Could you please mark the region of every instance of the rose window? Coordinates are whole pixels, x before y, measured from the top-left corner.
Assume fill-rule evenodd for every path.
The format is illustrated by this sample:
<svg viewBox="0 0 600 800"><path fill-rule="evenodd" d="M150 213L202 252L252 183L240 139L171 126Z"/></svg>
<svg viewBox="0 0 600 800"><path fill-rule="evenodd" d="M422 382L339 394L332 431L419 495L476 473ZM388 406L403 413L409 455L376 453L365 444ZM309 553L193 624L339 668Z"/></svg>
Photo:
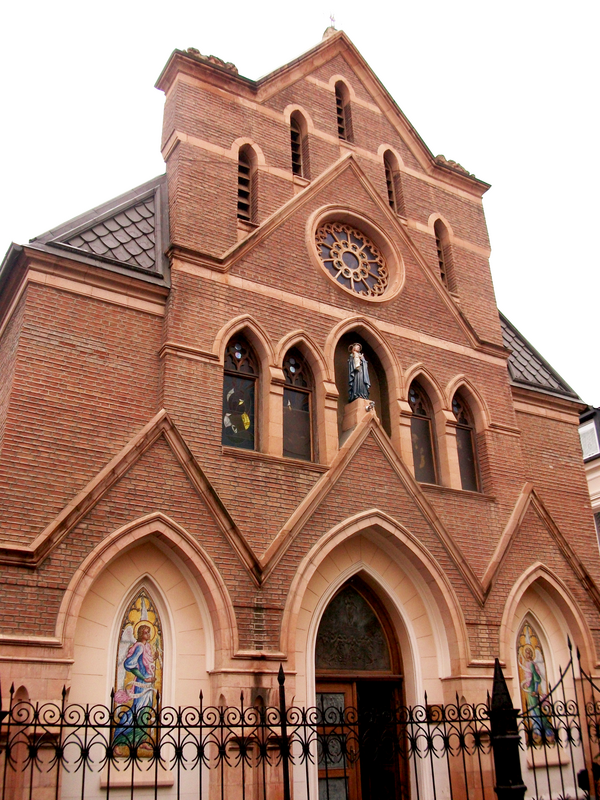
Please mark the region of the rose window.
<svg viewBox="0 0 600 800"><path fill-rule="evenodd" d="M379 248L361 231L347 224L334 222L322 225L316 232L316 247L323 265L334 280L345 288L365 297L380 297L386 290L389 280L389 273L385 258Z"/></svg>

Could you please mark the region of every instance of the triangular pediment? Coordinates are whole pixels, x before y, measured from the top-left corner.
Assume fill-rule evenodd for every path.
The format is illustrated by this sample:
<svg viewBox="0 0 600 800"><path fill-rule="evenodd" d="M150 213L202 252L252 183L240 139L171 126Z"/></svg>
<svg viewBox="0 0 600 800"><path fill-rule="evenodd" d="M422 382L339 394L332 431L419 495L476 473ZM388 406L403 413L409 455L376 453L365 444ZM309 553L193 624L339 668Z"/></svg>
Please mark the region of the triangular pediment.
<svg viewBox="0 0 600 800"><path fill-rule="evenodd" d="M166 412L162 410L124 447L50 523L28 547L0 544L0 563L17 564L36 567L54 551L58 546L116 485L127 477L140 461L159 446L166 446L179 467L179 471L187 480L190 490L200 497L217 530L226 538L255 582L259 583L261 570L259 562L240 532L208 479L198 464ZM140 482L146 487L147 478Z"/></svg>
<svg viewBox="0 0 600 800"><path fill-rule="evenodd" d="M410 529L447 572L461 576L479 602L484 600L479 581L463 555L403 461L399 457L393 445L374 414L368 414L356 427L341 448L329 471L322 476L288 520L261 558L264 580L268 578L287 550L299 536L308 547L311 535L316 538L323 534L320 518L325 517L332 526L350 516L381 514L388 519L396 519L398 527ZM349 496L354 499L344 505L339 498Z"/></svg>
<svg viewBox="0 0 600 800"><path fill-rule="evenodd" d="M262 273L262 282L266 284L272 277L265 266L273 262L273 253L284 251L287 241L296 244L300 231L303 240L314 234L311 230L312 220L326 213L357 220L354 224L359 228L361 219L372 220L399 252L405 274L398 299L390 299L390 305L398 301L402 307L402 317L406 327L435 335L433 331L423 330L422 316L411 325L409 315L424 307L430 309L427 318L433 325L444 319L444 337L453 339L458 343L476 347L483 343L455 301L412 239L406 227L383 199L352 153L336 162L301 192L277 210L247 237L229 249L219 258L208 261L198 256L199 263L252 280ZM323 275L307 242L301 281L296 263L285 259L278 260L277 289L295 295L318 296L320 301L336 306L343 300L344 292ZM361 312L367 314L371 311L368 302L361 301ZM194 260L190 253L185 257Z"/></svg>
<svg viewBox="0 0 600 800"><path fill-rule="evenodd" d="M532 483L528 482L524 486L495 550L482 580L482 587L486 597L490 594L503 567L516 543L526 537L526 550L534 560L539 551L547 554L553 550L560 554L569 568L589 594L598 608L600 608L600 590L584 564L566 538ZM525 529L525 521L533 516L536 522L547 535L549 547L540 546L533 554L530 546L531 538ZM520 571L526 564L519 563Z"/></svg>

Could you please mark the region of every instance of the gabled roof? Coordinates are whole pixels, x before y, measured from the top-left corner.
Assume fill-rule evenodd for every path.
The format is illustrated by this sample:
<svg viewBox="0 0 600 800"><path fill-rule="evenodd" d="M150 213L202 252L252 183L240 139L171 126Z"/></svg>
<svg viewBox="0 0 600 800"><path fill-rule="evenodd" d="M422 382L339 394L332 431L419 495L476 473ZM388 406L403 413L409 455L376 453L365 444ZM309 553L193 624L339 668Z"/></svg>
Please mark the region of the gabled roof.
<svg viewBox="0 0 600 800"><path fill-rule="evenodd" d="M135 272L137 277L143 276L168 283L168 261L164 255L169 243L169 234L166 175L162 175L122 195L30 240L30 248L43 250L55 254L62 252L78 260L111 270Z"/></svg>
<svg viewBox="0 0 600 800"><path fill-rule="evenodd" d="M508 371L513 385L525 387L571 400L581 400L577 394L548 363L541 355L509 321L501 312L500 319L504 344L511 352L508 361Z"/></svg>
<svg viewBox="0 0 600 800"><path fill-rule="evenodd" d="M308 51L257 80L253 80L239 75L235 66L213 56L204 56L195 48L190 48L186 51L174 50L156 82L156 87L167 93L179 73L184 73L251 99L259 103L264 103L307 74L341 54L360 79L392 125L396 127L415 156L427 172L450 181L470 192L480 196L489 189L489 184L469 173L459 165L442 157L435 157L419 134L344 31L336 31Z"/></svg>

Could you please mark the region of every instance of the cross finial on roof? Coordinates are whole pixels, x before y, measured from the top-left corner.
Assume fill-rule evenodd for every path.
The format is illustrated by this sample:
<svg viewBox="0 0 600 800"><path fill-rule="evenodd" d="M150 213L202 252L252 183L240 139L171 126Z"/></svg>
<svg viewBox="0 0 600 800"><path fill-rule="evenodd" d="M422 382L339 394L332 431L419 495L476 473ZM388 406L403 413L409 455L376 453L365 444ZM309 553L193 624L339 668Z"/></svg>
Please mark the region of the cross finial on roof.
<svg viewBox="0 0 600 800"><path fill-rule="evenodd" d="M333 14L330 14L329 18L330 20L330 24L325 31L322 37L322 40L326 40L337 32L337 30L335 27L335 18Z"/></svg>

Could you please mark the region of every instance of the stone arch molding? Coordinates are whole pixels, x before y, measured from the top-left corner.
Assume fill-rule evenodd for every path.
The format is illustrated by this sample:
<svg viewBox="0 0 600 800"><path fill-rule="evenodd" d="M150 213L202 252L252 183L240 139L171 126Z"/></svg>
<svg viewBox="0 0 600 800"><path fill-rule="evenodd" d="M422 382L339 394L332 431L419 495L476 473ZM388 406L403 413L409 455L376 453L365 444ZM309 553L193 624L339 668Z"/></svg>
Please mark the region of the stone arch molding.
<svg viewBox="0 0 600 800"><path fill-rule="evenodd" d="M251 315L241 315L231 320L222 327L216 336L213 345L213 354L218 357L219 362L223 365L227 345L232 336L238 333L243 333L256 350L264 369L274 365L275 361L274 351L270 337L263 327Z"/></svg>
<svg viewBox="0 0 600 800"><path fill-rule="evenodd" d="M311 116L307 110L303 106L296 104L290 104L284 108L283 114L285 122L290 125L292 115L295 111L302 115L306 124L307 132L314 133L314 124Z"/></svg>
<svg viewBox="0 0 600 800"><path fill-rule="evenodd" d="M256 141L248 137L240 137L233 141L230 152L231 152L233 158L237 160L240 149L246 145L252 148L256 156L258 166L266 166L266 160L263 152L260 146L256 142Z"/></svg>
<svg viewBox="0 0 600 800"><path fill-rule="evenodd" d="M487 402L479 390L466 376L461 374L454 377L446 386L445 393L447 408L451 409L453 398L457 391L463 391L469 404L470 409L475 418L477 431L481 431L489 428L491 423L491 416Z"/></svg>
<svg viewBox="0 0 600 800"><path fill-rule="evenodd" d="M379 145L377 152L378 157L383 161L385 153L389 151L396 158L399 168L404 168L405 166L403 158L395 147L389 144L383 144Z"/></svg>
<svg viewBox="0 0 600 800"><path fill-rule="evenodd" d="M340 338L346 333L354 331L362 335L377 354L386 374L390 404L399 398L402 390L403 379L401 366L393 350L380 330L367 318L363 316L354 316L342 321L331 330L327 338L324 350L326 362L331 375L335 375L334 361L337 344Z"/></svg>
<svg viewBox="0 0 600 800"><path fill-rule="evenodd" d="M500 659L508 664L512 662L513 643L512 638L518 606L529 589L542 589L552 600L562 615L568 628L570 636L581 652L582 660L588 669L597 666L598 659L592 635L577 602L568 588L558 576L547 566L540 561L529 567L517 580L510 591L505 603L500 629L499 646Z"/></svg>
<svg viewBox="0 0 600 800"><path fill-rule="evenodd" d="M310 363L316 380L331 381L332 379L330 372L329 367L321 350L317 343L307 334L301 330L297 330L288 334L281 339L276 346L275 351L275 363L278 368L282 369L285 356L290 349L295 347L304 352Z"/></svg>
<svg viewBox="0 0 600 800"><path fill-rule="evenodd" d="M224 582L212 560L195 539L182 527L161 512L156 512L127 524L112 533L96 546L76 570L63 597L56 624L56 635L61 641L67 658L73 656L75 631L83 602L92 585L106 566L125 552L146 540L153 539L161 543L166 552L170 551L187 569L199 588L207 609L207 614L205 619L207 635L213 638L216 664L229 657L237 650L238 637L236 620L231 599Z"/></svg>
<svg viewBox="0 0 600 800"><path fill-rule="evenodd" d="M389 569L399 569L410 576L414 583L420 587L419 597L426 605L427 616L434 632L436 654L442 673L449 674L451 662L466 667L470 660L466 627L460 603L445 573L426 547L406 528L389 516L375 508L350 517L337 525L319 539L301 562L291 585L283 617L281 650L298 659L311 648L310 642L301 643L299 639L306 638L311 624L315 625L316 621L307 619L306 599L320 592L320 606L313 611L319 618L336 589L353 574L363 571L370 575L374 589L386 597L391 597L390 590L385 588ZM368 560L352 551L358 538L367 538L371 543L371 548L381 554ZM330 557L334 558L337 576L325 579L317 574L320 568ZM297 662L294 666L301 674L303 665ZM402 617L403 611L399 606L396 610L398 618ZM314 580L322 586L315 590ZM384 559L388 566L383 566Z"/></svg>
<svg viewBox="0 0 600 800"><path fill-rule="evenodd" d="M454 240L454 234L453 229L450 223L445 216L437 212L434 212L429 216L428 221L428 226L430 234L433 236L435 235L434 227L436 222L438 220L443 224L446 229L448 233L449 238L451 242Z"/></svg>
<svg viewBox="0 0 600 800"><path fill-rule="evenodd" d="M408 392L411 384L416 380L420 383L426 391L433 406L435 411L446 410L450 408L446 394L436 377L420 362L406 370L404 378L404 383L405 399L408 400Z"/></svg>

